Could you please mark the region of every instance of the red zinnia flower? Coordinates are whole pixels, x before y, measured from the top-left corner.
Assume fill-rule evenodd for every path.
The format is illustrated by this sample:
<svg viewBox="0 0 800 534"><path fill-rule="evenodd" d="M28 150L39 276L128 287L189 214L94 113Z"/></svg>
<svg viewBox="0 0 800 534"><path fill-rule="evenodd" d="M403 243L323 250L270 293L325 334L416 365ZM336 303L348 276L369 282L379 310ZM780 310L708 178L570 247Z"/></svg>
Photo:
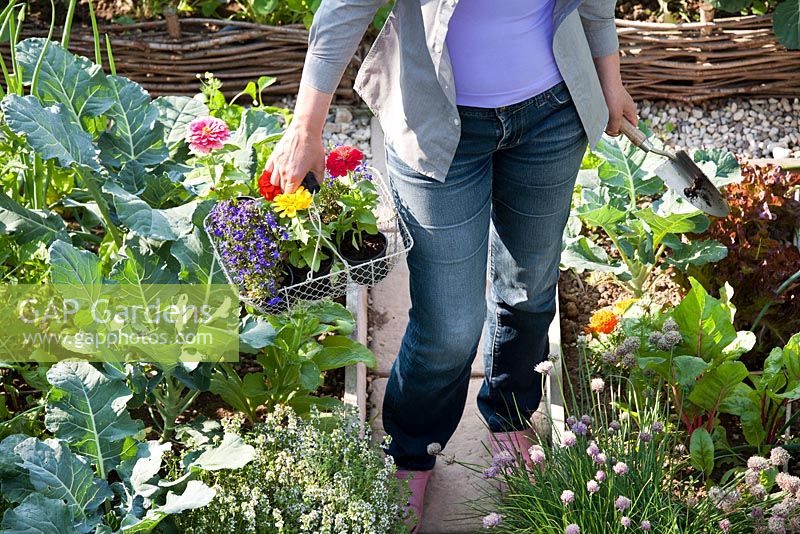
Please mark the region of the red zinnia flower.
<svg viewBox="0 0 800 534"><path fill-rule="evenodd" d="M259 192L267 201L271 201L279 194L283 192L281 188L270 183L271 174L265 170L259 178L258 183Z"/></svg>
<svg viewBox="0 0 800 534"><path fill-rule="evenodd" d="M340 146L331 150L326 161L326 166L332 177L345 176L348 172L356 169L363 161L364 155L361 151L351 146Z"/></svg>

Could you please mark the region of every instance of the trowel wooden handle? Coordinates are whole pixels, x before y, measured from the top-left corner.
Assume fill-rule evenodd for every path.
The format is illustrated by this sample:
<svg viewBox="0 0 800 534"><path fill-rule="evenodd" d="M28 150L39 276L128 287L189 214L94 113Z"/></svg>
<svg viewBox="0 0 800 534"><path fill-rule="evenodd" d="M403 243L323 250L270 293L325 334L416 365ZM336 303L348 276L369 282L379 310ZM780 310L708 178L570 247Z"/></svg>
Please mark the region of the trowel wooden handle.
<svg viewBox="0 0 800 534"><path fill-rule="evenodd" d="M648 150L649 144L647 136L633 124L623 117L620 128L621 133L625 135L635 146Z"/></svg>

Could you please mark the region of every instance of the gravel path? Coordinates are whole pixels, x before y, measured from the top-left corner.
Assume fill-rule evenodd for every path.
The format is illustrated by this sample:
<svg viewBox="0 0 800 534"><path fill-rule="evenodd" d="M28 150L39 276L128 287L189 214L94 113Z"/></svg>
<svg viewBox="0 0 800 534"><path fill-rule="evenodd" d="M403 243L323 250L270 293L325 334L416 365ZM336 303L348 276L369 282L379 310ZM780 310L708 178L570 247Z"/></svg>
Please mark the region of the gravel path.
<svg viewBox="0 0 800 534"><path fill-rule="evenodd" d="M641 118L650 120L651 127L670 147L685 148L715 147L727 149L744 156L756 158L777 158L800 157L800 99L732 99L725 101L716 101L695 106L662 101L655 102L643 101L639 103Z"/></svg>
<svg viewBox="0 0 800 534"><path fill-rule="evenodd" d="M785 99L733 99L693 105L664 101L651 102L646 100L638 103L641 117L650 121L651 129L671 148L723 148L751 158L777 158L800 157L800 99ZM370 136L370 112L364 107L354 106L334 106L324 129L324 140L326 144L347 144L355 146L364 152L368 160L371 159Z"/></svg>

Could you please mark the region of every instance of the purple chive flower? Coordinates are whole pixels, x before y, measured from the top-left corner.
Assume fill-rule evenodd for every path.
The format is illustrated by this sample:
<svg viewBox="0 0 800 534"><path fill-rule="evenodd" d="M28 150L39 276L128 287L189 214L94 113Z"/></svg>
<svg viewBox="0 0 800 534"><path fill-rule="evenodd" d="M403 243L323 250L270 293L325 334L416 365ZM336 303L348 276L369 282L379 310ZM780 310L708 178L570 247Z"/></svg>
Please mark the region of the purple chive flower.
<svg viewBox="0 0 800 534"><path fill-rule="evenodd" d="M791 457L787 450L781 447L776 447L771 450L770 455L770 461L773 466L782 466L789 461Z"/></svg>
<svg viewBox="0 0 800 534"><path fill-rule="evenodd" d="M621 476L627 474L629 470L628 465L623 462L617 462L612 468L615 474Z"/></svg>
<svg viewBox="0 0 800 534"><path fill-rule="evenodd" d="M587 448L586 452L588 456L593 457L600 453L600 450L596 442L592 441Z"/></svg>
<svg viewBox="0 0 800 534"><path fill-rule="evenodd" d="M645 431L641 431L639 437L640 441L645 442L643 443L648 443L652 441L652 434L649 432Z"/></svg>
<svg viewBox="0 0 800 534"><path fill-rule="evenodd" d="M601 465L606 463L607 459L606 454L601 452L593 457L594 462Z"/></svg>
<svg viewBox="0 0 800 534"><path fill-rule="evenodd" d="M534 445L530 447L528 452L532 463L535 465L543 465L546 461L546 455L544 449L539 445Z"/></svg>
<svg viewBox="0 0 800 534"><path fill-rule="evenodd" d="M651 529L651 525L650 521L646 520L643 520L640 525L640 528L644 531L648 531Z"/></svg>
<svg viewBox="0 0 800 534"><path fill-rule="evenodd" d="M748 459L747 464L748 468L753 471L759 472L770 468L771 466L768 460L760 456L753 456Z"/></svg>
<svg viewBox="0 0 800 534"><path fill-rule="evenodd" d="M650 429L653 434L659 434L663 432L665 427L663 423L659 421L655 421L651 426L651 429Z"/></svg>
<svg viewBox="0 0 800 534"><path fill-rule="evenodd" d="M587 425L585 424L581 421L580 421L571 427L571 429L575 434L580 435L584 435L587 433L588 429Z"/></svg>
<svg viewBox="0 0 800 534"><path fill-rule="evenodd" d="M570 490L564 490L561 495L561 500L564 505L568 505L574 502L575 498L574 492Z"/></svg>
<svg viewBox="0 0 800 534"><path fill-rule="evenodd" d="M502 450L496 454L493 458L492 462L492 466L500 468L510 465L514 463L514 457L509 450Z"/></svg>
<svg viewBox="0 0 800 534"><path fill-rule="evenodd" d="M631 500L624 496L619 495L615 502L615 506L619 511L623 511L628 509L632 505Z"/></svg>
<svg viewBox="0 0 800 534"><path fill-rule="evenodd" d="M498 526L502 521L502 516L494 512L489 514L483 518L483 528L486 529L492 528Z"/></svg>
<svg viewBox="0 0 800 534"><path fill-rule="evenodd" d="M587 426L589 426L593 423L593 419L591 416L587 415L582 415L580 419L583 424Z"/></svg>
<svg viewBox="0 0 800 534"><path fill-rule="evenodd" d="M632 521L629 517L625 516L623 516L620 521L622 525L624 528L628 528L632 526Z"/></svg>
<svg viewBox="0 0 800 534"><path fill-rule="evenodd" d="M587 491L591 494L593 494L599 491L600 489L600 484L595 480L589 480L586 484Z"/></svg>
<svg viewBox="0 0 800 534"><path fill-rule="evenodd" d="M220 200L211 210L208 221L208 230L215 242L222 262L234 282L242 287L243 291L248 297L268 305L278 304L281 300L278 295L279 283L283 277L283 266L280 261L281 255L281 242L289 238L287 230L279 226L274 214L270 211L266 211L260 202L253 199Z"/></svg>
<svg viewBox="0 0 800 534"><path fill-rule="evenodd" d="M500 468L496 466L490 466L483 471L483 476L485 479L489 479L494 478L500 473Z"/></svg>
<svg viewBox="0 0 800 534"><path fill-rule="evenodd" d="M572 524L568 525L565 530L565 534L580 534L580 529L577 524Z"/></svg>
<svg viewBox="0 0 800 534"><path fill-rule="evenodd" d="M561 446L566 448L573 446L577 443L577 439L575 433L569 431L565 431L561 437Z"/></svg>
<svg viewBox="0 0 800 534"><path fill-rule="evenodd" d="M566 420L565 422L568 427L570 427L576 424L578 420L573 416L569 416Z"/></svg>
<svg viewBox="0 0 800 534"><path fill-rule="evenodd" d="M724 519L719 522L719 527L722 532L727 533L728 533L731 527L731 521L727 519Z"/></svg>
<svg viewBox="0 0 800 534"><path fill-rule="evenodd" d="M618 432L621 428L621 424L617 421L613 421L609 423L609 429L613 432Z"/></svg>
<svg viewBox="0 0 800 534"><path fill-rule="evenodd" d="M598 470L596 473L595 478L598 482L603 483L606 479L606 474L604 470Z"/></svg>

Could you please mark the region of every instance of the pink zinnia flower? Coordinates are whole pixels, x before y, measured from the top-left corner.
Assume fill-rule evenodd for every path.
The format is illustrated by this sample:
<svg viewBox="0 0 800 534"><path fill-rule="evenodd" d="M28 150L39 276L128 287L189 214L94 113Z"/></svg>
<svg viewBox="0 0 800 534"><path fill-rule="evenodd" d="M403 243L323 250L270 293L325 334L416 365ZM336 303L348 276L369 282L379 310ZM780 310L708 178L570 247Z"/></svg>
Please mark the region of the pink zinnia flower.
<svg viewBox="0 0 800 534"><path fill-rule="evenodd" d="M225 122L220 119L211 116L197 119L189 123L187 130L186 141L189 145L192 151L199 154L206 154L215 149L219 149L223 147L225 142L230 136L230 132L228 127Z"/></svg>

